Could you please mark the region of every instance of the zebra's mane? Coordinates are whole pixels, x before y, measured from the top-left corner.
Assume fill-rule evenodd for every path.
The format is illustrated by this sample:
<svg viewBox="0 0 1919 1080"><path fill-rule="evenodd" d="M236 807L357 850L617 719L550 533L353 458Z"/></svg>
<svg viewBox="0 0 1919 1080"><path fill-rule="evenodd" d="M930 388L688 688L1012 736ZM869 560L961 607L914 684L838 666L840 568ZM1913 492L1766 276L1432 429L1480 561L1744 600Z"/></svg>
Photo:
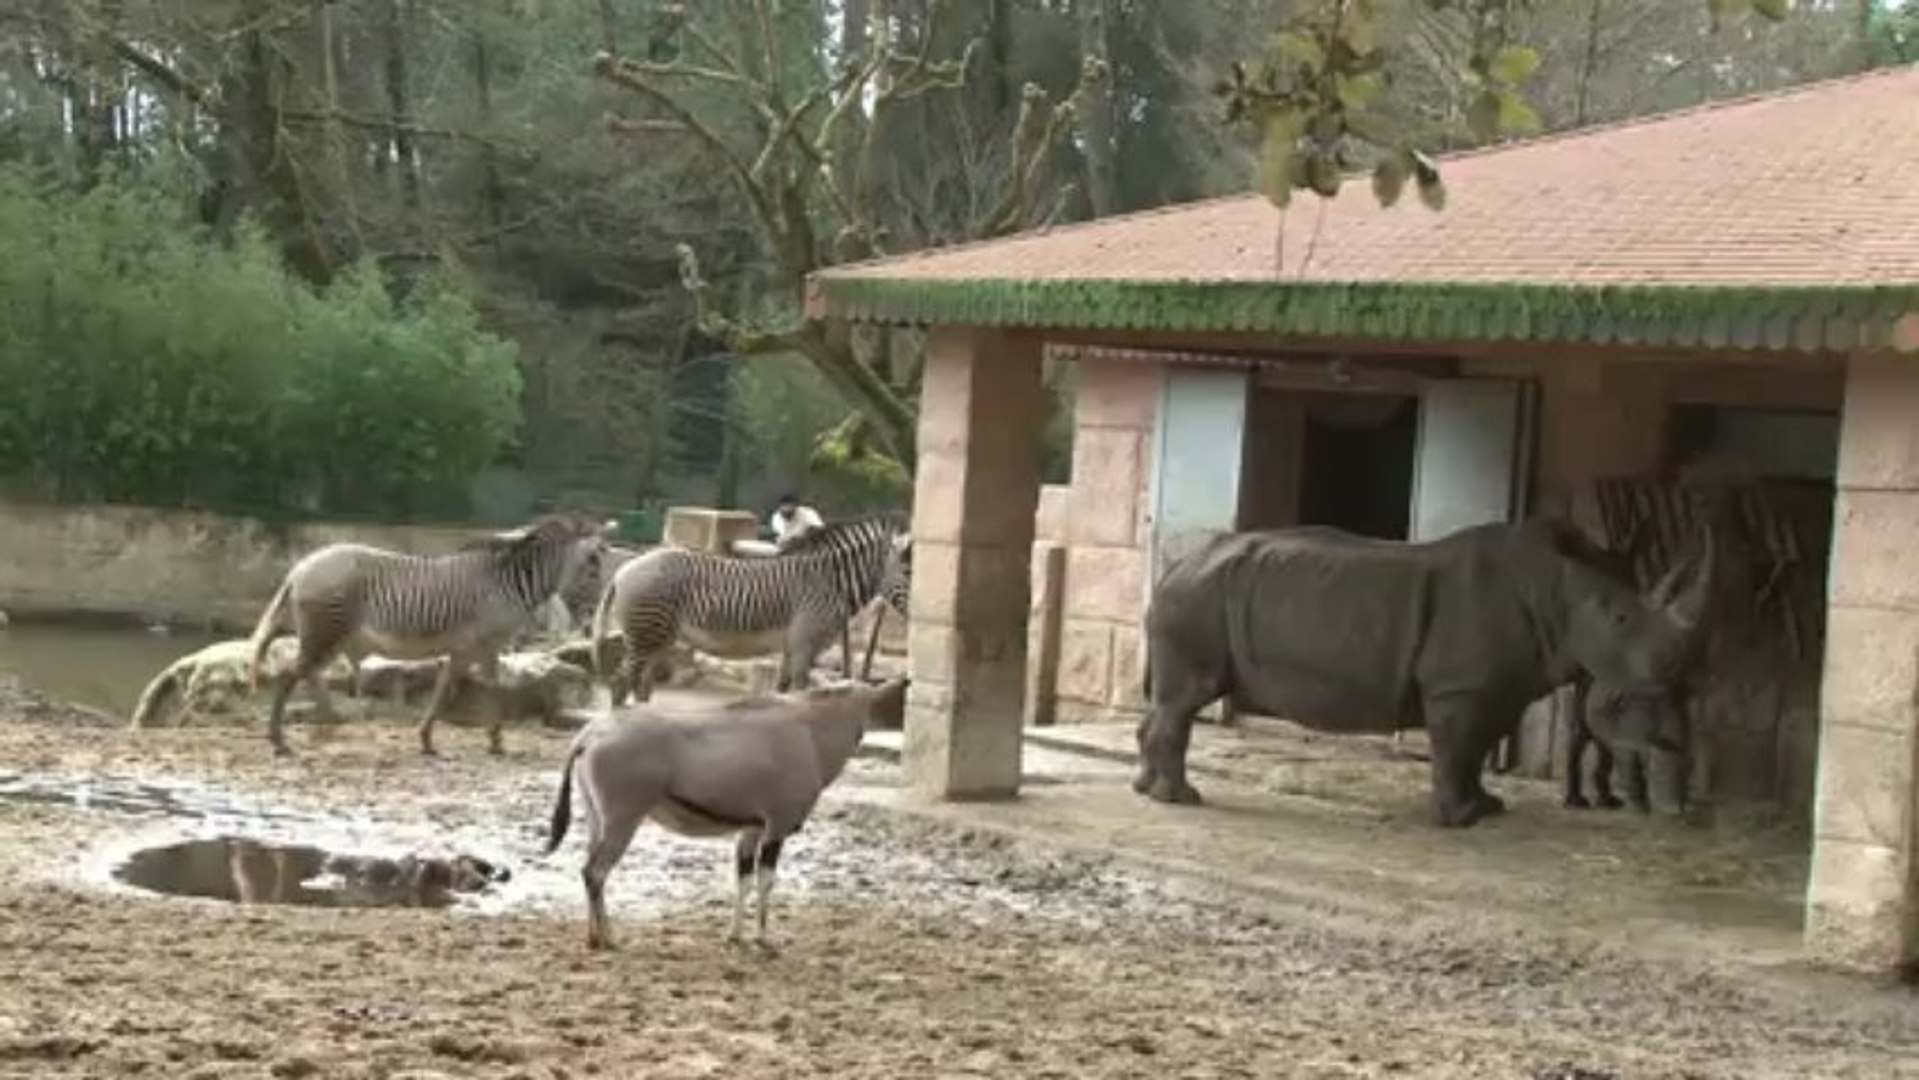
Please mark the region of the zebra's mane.
<svg viewBox="0 0 1919 1080"><path fill-rule="evenodd" d="M884 526L881 535L905 534L911 522L908 516L900 511L881 511L829 522L804 533L791 541L779 551L781 555L795 555L818 551L842 543L844 538L857 534L874 531L874 525Z"/></svg>
<svg viewBox="0 0 1919 1080"><path fill-rule="evenodd" d="M554 513L540 516L519 529L501 533L494 533L475 538L460 545L458 550L505 554L524 549L541 540L555 539L567 535L583 535L591 530L591 520L588 515L573 513Z"/></svg>

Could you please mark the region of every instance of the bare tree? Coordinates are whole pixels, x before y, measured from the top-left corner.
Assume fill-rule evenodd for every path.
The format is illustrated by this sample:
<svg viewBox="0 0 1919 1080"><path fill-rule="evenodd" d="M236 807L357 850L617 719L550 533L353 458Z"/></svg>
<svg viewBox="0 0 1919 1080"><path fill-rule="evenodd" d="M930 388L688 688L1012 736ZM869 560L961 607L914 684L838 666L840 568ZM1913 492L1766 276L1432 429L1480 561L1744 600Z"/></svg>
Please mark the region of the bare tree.
<svg viewBox="0 0 1919 1080"><path fill-rule="evenodd" d="M848 5L848 14L866 13L864 33L842 29L842 53L825 64L815 53L792 58L771 0L730 0L671 15L680 55L664 62L601 54L594 63L601 78L630 91L646 106L643 118L612 118L614 130L654 140L667 133L693 140L730 181L755 227L766 266L763 290L722 301L690 244L680 249L684 283L697 305L702 328L740 355L788 351L807 357L854 406L893 457L911 463L915 414L909 400L878 366L858 354L848 333L807 322L800 312L805 277L820 267L893 251L897 219L877 196L879 171L901 110L919 100L962 88L983 39L973 38L955 55L936 52L947 2L930 0L916 26L889 0ZM1060 103L1030 83L1023 94L1001 190L976 235L999 235L1046 219L1060 203L1062 185L1048 172L1073 122L1077 94ZM1079 92L1103 75L1103 68L1091 64Z"/></svg>

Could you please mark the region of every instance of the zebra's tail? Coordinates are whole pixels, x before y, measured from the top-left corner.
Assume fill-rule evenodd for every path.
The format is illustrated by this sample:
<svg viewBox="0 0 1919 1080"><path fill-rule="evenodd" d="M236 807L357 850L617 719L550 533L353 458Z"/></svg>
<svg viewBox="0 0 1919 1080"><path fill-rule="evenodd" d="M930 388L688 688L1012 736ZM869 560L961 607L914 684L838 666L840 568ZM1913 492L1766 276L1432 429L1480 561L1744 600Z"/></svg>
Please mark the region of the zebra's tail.
<svg viewBox="0 0 1919 1080"><path fill-rule="evenodd" d="M610 665L605 655L607 629L606 625L617 583L617 575L604 583L591 621L590 660L594 675L603 681L609 677Z"/></svg>
<svg viewBox="0 0 1919 1080"><path fill-rule="evenodd" d="M279 627L292 585L292 575L289 574L277 591L262 614L249 640L248 680L250 686L255 689L259 688L262 663L275 631Z"/></svg>

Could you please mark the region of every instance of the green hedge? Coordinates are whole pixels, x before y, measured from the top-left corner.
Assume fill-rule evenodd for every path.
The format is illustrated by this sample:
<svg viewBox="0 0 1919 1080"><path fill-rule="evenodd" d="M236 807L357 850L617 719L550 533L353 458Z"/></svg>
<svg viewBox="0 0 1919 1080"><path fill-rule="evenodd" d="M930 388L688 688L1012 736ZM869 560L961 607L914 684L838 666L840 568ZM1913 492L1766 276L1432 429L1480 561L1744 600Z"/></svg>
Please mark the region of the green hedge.
<svg viewBox="0 0 1919 1080"><path fill-rule="evenodd" d="M464 508L468 483L518 431L520 381L513 346L483 331L473 308L452 281L430 278L397 303L371 267L356 267L321 291L292 278L261 234L245 228L230 242L216 242L181 214L178 202L136 182L110 181L79 195L13 170L0 170L0 420L0 478L13 493L60 500L187 506L277 516L307 513L408 517L457 513Z"/></svg>

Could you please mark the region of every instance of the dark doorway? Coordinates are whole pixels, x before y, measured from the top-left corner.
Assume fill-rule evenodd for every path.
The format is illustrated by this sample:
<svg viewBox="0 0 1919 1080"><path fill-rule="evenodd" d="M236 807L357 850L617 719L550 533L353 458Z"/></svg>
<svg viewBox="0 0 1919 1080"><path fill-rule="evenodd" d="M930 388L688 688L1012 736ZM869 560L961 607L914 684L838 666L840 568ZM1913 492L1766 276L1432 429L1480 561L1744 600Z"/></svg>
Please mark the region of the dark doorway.
<svg viewBox="0 0 1919 1080"><path fill-rule="evenodd" d="M1409 527L1419 404L1413 395L1341 392L1257 386L1248 401L1237 526L1244 530L1321 524L1382 539L1405 539Z"/></svg>
<svg viewBox="0 0 1919 1080"><path fill-rule="evenodd" d="M1384 395L1320 394L1307 404L1302 444L1298 522L1304 525L1326 525L1373 538L1404 540L1408 534L1418 419L1418 400L1412 396Z"/></svg>

